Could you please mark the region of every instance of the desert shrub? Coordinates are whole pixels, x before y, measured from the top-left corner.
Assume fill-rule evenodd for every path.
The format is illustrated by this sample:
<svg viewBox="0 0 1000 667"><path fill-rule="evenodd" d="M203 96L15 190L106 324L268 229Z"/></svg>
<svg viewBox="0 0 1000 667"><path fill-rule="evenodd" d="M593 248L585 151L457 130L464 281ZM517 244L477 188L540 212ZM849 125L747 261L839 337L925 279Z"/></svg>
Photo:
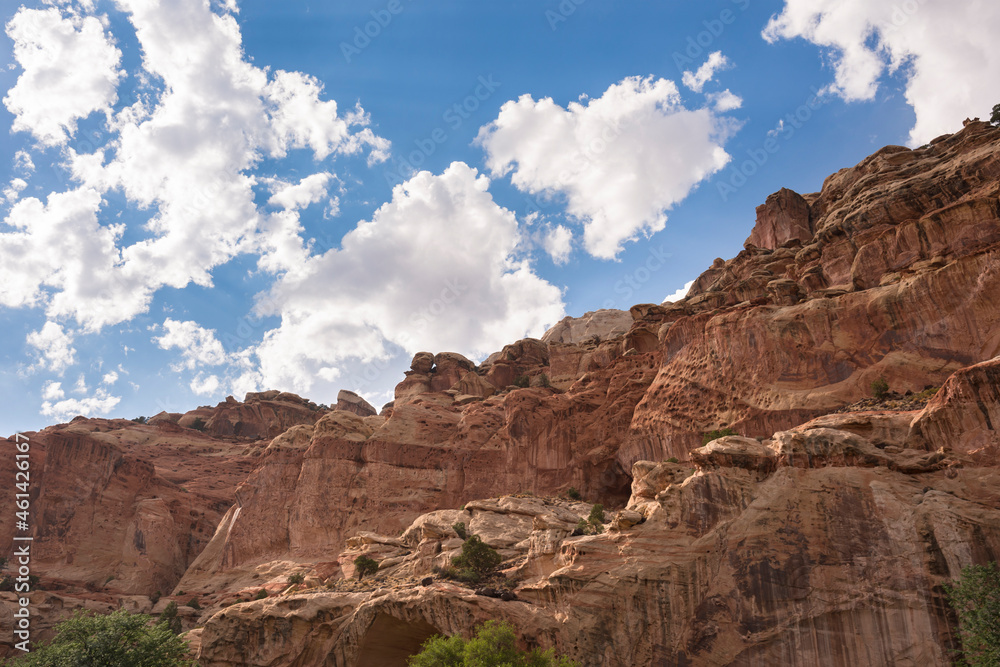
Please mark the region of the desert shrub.
<svg viewBox="0 0 1000 667"><path fill-rule="evenodd" d="M880 401L884 399L888 393L890 387L884 377L881 377L871 383L871 391L874 398Z"/></svg>
<svg viewBox="0 0 1000 667"><path fill-rule="evenodd" d="M547 388L551 386L549 378L545 373L540 374L539 382L540 386Z"/></svg>
<svg viewBox="0 0 1000 667"><path fill-rule="evenodd" d="M512 382L516 387L523 388L527 388L530 383L530 378L526 375L520 375Z"/></svg>
<svg viewBox="0 0 1000 667"><path fill-rule="evenodd" d="M452 559L453 565L460 570L470 570L481 577L494 571L503 560L497 551L482 541L478 535L470 535L463 545L461 555Z"/></svg>
<svg viewBox="0 0 1000 667"><path fill-rule="evenodd" d="M181 621L177 614L178 607L175 601L170 601L160 615L157 621L157 625L164 627L169 630L172 634L177 635L182 632L182 628Z"/></svg>
<svg viewBox="0 0 1000 667"><path fill-rule="evenodd" d="M993 125L1000 125L1000 104L997 104L992 108L992 112L991 116L990 121Z"/></svg>
<svg viewBox="0 0 1000 667"><path fill-rule="evenodd" d="M451 526L461 540L466 540L468 537L465 524L464 522L458 522Z"/></svg>
<svg viewBox="0 0 1000 667"><path fill-rule="evenodd" d="M194 419L191 425L192 429L200 431L204 431L206 427L206 422L202 417L198 417Z"/></svg>
<svg viewBox="0 0 1000 667"><path fill-rule="evenodd" d="M359 555L354 561L358 576L358 579L362 579L367 575L375 574L379 568L378 562L371 558L365 555Z"/></svg>
<svg viewBox="0 0 1000 667"><path fill-rule="evenodd" d="M677 458L678 457L671 457L667 459L667 462L672 463L677 463L679 462Z"/></svg>
<svg viewBox="0 0 1000 667"><path fill-rule="evenodd" d="M304 580L304 574L300 573L295 573L288 576L288 582L293 585L303 584Z"/></svg>
<svg viewBox="0 0 1000 667"><path fill-rule="evenodd" d="M254 600L259 600L266 599L268 596L267 590L262 588L256 595L255 594Z"/></svg>
<svg viewBox="0 0 1000 667"><path fill-rule="evenodd" d="M96 665L120 667L179 667L193 665L187 658L188 647L186 642L161 623L150 624L150 617L142 614L130 614L123 609L106 615L78 613L58 625L52 641L32 647L32 651L9 663L21 667L54 667Z"/></svg>
<svg viewBox="0 0 1000 667"><path fill-rule="evenodd" d="M605 519L603 504L594 504L588 518L588 523L598 531L596 532L603 532L603 526Z"/></svg>
<svg viewBox="0 0 1000 667"><path fill-rule="evenodd" d="M958 662L973 667L993 667L1000 664L1000 572L995 561L985 565L973 565L963 568L959 581L945 586L950 603L958 617L962 657L965 662Z"/></svg>
<svg viewBox="0 0 1000 667"><path fill-rule="evenodd" d="M581 500L581 495L575 487L571 486L566 492L567 497L573 500Z"/></svg>
<svg viewBox="0 0 1000 667"><path fill-rule="evenodd" d="M200 610L201 608L200 604L197 598L193 596L185 605L193 609Z"/></svg>
<svg viewBox="0 0 1000 667"><path fill-rule="evenodd" d="M139 424L145 424L147 420L145 416L141 416L134 418L130 421L132 421Z"/></svg>
<svg viewBox="0 0 1000 667"><path fill-rule="evenodd" d="M157 603L160 599L162 596L162 592L158 590L157 590L150 596L150 600L153 605L157 604Z"/></svg>
<svg viewBox="0 0 1000 667"><path fill-rule="evenodd" d="M739 435L736 431L731 428L727 427L725 428L711 431L703 434L702 441L702 446L706 445L710 442L721 437Z"/></svg>
<svg viewBox="0 0 1000 667"><path fill-rule="evenodd" d="M427 640L419 653L409 658L408 667L460 667L473 664L477 667L579 667L577 663L566 658L556 656L553 649L543 651L537 648L527 653L517 648L517 640L513 626L507 622L488 621L477 628L474 638L466 640L459 636L446 637L438 635Z"/></svg>
<svg viewBox="0 0 1000 667"><path fill-rule="evenodd" d="M586 519L580 518L577 524L572 533L573 536L576 536L589 534L589 525Z"/></svg>

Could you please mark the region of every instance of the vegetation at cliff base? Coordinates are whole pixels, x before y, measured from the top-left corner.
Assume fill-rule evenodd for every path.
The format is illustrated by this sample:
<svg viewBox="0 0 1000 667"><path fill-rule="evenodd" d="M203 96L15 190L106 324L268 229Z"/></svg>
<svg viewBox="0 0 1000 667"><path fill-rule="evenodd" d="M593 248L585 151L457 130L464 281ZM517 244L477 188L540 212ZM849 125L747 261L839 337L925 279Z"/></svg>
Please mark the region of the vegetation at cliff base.
<svg viewBox="0 0 1000 667"><path fill-rule="evenodd" d="M465 540L468 538L467 530L464 522L457 522L452 526L457 535L460 539Z"/></svg>
<svg viewBox="0 0 1000 667"><path fill-rule="evenodd" d="M164 609L157 621L157 625L165 628L175 635L182 633L182 626L180 618L178 616L178 607L175 601L170 601Z"/></svg>
<svg viewBox="0 0 1000 667"><path fill-rule="evenodd" d="M107 615L78 613L57 626L55 636L50 642L35 646L31 652L8 663L20 667L76 667L80 666L123 667L187 667L196 664L187 659L188 643L176 635L163 623L152 624L149 616L119 610Z"/></svg>
<svg viewBox="0 0 1000 667"><path fill-rule="evenodd" d="M736 431L728 427L722 429L714 430L703 434L702 441L702 446L706 445L710 442L721 437L739 435Z"/></svg>
<svg viewBox="0 0 1000 667"><path fill-rule="evenodd" d="M474 639L466 640L459 636L446 637L440 636L432 637L423 644L421 652L411 657L408 662L410 667L578 667L578 663L567 658L556 656L553 649L544 650L536 649L526 653L516 647L516 637L513 626L506 622L489 621L478 627Z"/></svg>
<svg viewBox="0 0 1000 667"><path fill-rule="evenodd" d="M880 401L884 399L888 393L890 387L884 377L881 377L871 383L871 388L872 394L875 399Z"/></svg>
<svg viewBox="0 0 1000 667"><path fill-rule="evenodd" d="M357 571L358 579L362 579L368 575L374 574L379 570L379 565L377 561L365 555L360 555L353 561Z"/></svg>
<svg viewBox="0 0 1000 667"><path fill-rule="evenodd" d="M498 552L480 539L479 535L470 535L463 544L461 555L452 559L453 566L463 575L462 579L474 582L491 573L501 564L502 558Z"/></svg>
<svg viewBox="0 0 1000 667"><path fill-rule="evenodd" d="M963 568L959 581L945 587L950 603L958 616L962 658L956 664L972 667L994 667L1000 664L1000 572L995 561L985 565L973 565Z"/></svg>

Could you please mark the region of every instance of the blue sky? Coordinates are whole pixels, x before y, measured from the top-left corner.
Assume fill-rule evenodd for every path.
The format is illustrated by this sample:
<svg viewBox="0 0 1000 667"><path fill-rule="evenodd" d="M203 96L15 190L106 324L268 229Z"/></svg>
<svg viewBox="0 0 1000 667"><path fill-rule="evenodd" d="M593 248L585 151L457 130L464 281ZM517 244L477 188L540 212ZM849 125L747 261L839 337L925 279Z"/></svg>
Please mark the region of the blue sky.
<svg viewBox="0 0 1000 667"><path fill-rule="evenodd" d="M755 207L775 190L817 191L824 177L888 144L918 145L960 127L965 116L986 116L999 97L994 37L1000 27L1000 8L987 3L910 0L874 7L860 0L721 0L714 2L582 1L481 3L386 0L348 3L172 0L77 0L8 6L1 73L0 252L1 432L34 429L78 415L127 417L185 410L251 391L277 387L329 404L341 387L359 391L377 406L388 400L414 352L454 350L478 360L509 341L540 334L563 315L665 300L720 257L735 256L753 225Z"/></svg>

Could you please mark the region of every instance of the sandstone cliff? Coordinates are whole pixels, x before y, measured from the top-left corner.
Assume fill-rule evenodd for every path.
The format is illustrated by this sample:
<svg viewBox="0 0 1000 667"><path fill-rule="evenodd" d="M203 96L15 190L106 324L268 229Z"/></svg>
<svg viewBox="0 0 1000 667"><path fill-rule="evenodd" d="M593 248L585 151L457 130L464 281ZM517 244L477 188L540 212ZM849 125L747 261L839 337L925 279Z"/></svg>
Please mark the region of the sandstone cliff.
<svg viewBox="0 0 1000 667"><path fill-rule="evenodd" d="M946 665L954 629L940 585L969 563L995 559L1000 551L1000 503L997 473L1000 360L1000 129L972 123L918 151L892 146L828 178L818 194L781 190L763 203L743 253L714 263L678 303L641 305L564 321L542 338L514 342L479 364L457 354L419 352L382 413L345 391L332 412L288 394L268 392L179 415L160 414L146 426L115 420L81 420L36 434L46 466L36 505L54 519L38 536L46 554L38 567L66 588L46 599L51 608L122 601L148 610L156 585L197 596L207 609L186 619L203 665L400 665L425 637L438 632L467 634L482 619L509 618L530 645L555 646L587 665ZM450 524L460 520L502 552L518 599L504 601L428 575L461 545ZM879 376L901 395L942 387L924 408L912 411L851 409ZM561 498L570 487L613 510L607 534L573 537L574 522L590 508ZM364 591L349 583L354 555L364 552L381 561L379 586ZM741 434L702 445L702 434L723 426ZM305 575L300 591L288 583L292 572ZM0 516L0 538L14 529ZM275 597L249 603L261 589Z"/></svg>

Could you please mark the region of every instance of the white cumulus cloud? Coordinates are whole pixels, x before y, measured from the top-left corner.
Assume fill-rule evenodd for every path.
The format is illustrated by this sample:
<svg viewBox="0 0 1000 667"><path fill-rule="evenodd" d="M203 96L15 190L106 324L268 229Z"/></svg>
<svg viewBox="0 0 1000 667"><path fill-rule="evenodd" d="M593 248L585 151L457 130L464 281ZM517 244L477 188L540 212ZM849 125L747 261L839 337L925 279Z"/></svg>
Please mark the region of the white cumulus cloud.
<svg viewBox="0 0 1000 667"><path fill-rule="evenodd" d="M222 344L217 338L214 330L205 329L193 321L180 321L168 318L163 323L163 335L154 337L153 341L162 349L166 350L177 348L181 350L182 363L178 365L177 370L181 368L193 369L205 366L213 366L222 364L227 361L227 355Z"/></svg>
<svg viewBox="0 0 1000 667"><path fill-rule="evenodd" d="M40 355L39 366L61 374L67 368L76 363L76 349L72 346L73 337L65 332L60 325L51 321L47 321L40 330L29 333L26 340L28 345L34 348Z"/></svg>
<svg viewBox="0 0 1000 667"><path fill-rule="evenodd" d="M258 210L253 189L263 159L280 159L296 148L310 151L315 161L367 151L370 162L384 159L390 144L367 128L368 117L358 105L341 114L335 101L323 99L323 86L317 79L297 72L269 71L252 65L244 54L239 26L232 14L214 12L210 3L199 0L121 0L117 5L130 19L142 50L142 68L136 79L158 83L139 87L139 100L114 116L109 122L110 140L93 154L64 149L75 184L69 191L19 199L4 221L14 230L0 233L0 255L33 257L29 267L0 267L0 305L15 307L45 306L49 317L72 318L89 333L145 313L156 291L164 287L212 286L212 270L239 255L279 246L302 246L297 221L275 226ZM44 83L47 97L10 91L7 104L21 118L51 118L47 99L67 100L74 111L55 126L23 122L14 129L44 132L48 138L72 129L72 118L114 100L114 89L107 87L109 69L64 49L55 55L71 74L80 60L89 72L73 77L37 74L36 88ZM43 10L21 10L9 30L26 45L14 54L26 74L41 72L33 44L63 35L68 24L75 32L60 39L81 41L84 35L111 44L97 18L81 18L67 6ZM131 245L122 244L124 225L106 220L104 194L112 190L124 194L130 204L149 213L127 221L142 230Z"/></svg>
<svg viewBox="0 0 1000 667"><path fill-rule="evenodd" d="M62 396L61 390L48 392L54 396L42 403L41 413L45 416L64 421L79 415L91 417L98 416L105 416L121 401L120 397L111 395L107 390L102 388L97 390L93 396L77 399L68 399L56 400L55 396Z"/></svg>
<svg viewBox="0 0 1000 667"><path fill-rule="evenodd" d="M673 293L665 297L664 302L675 302L685 298L695 281L691 280Z"/></svg>
<svg viewBox="0 0 1000 667"><path fill-rule="evenodd" d="M723 70L731 66L729 61L719 50L711 53L706 61L695 72L687 71L683 72L682 77L683 84L695 92L700 93L707 82L711 81L717 71Z"/></svg>
<svg viewBox="0 0 1000 667"><path fill-rule="evenodd" d="M783 11L771 19L762 35L769 41L801 37L822 48L832 62L835 74L828 90L847 101L872 100L884 75L901 71L905 80L905 97L916 113L916 122L910 133L910 144L918 145L942 134L956 131L965 117L986 116L998 98L997 73L1000 69L1000 49L996 49L996 37L1000 32L1000 4L993 2L952 2L948 0L914 0L902 3L884 3L861 0L786 0Z"/></svg>
<svg viewBox="0 0 1000 667"><path fill-rule="evenodd" d="M721 146L735 128L732 121L706 109L687 110L682 103L676 84L669 80L631 77L609 87L601 97L562 108L548 97L537 101L527 94L504 104L496 120L481 128L477 141L486 150L488 167L494 176L510 174L514 187L533 194L564 195L568 214L582 222L584 247L594 257L613 259L622 249L623 243L664 229L667 210L686 197L693 187L723 167L731 158Z"/></svg>
<svg viewBox="0 0 1000 667"><path fill-rule="evenodd" d="M260 366L244 374L241 387L261 385L308 392L316 379L333 380L340 376L340 363L351 358L366 361L387 358L399 347L410 354L424 349L457 351L472 356L481 356L525 335L538 335L564 315L560 290L534 274L528 262L517 257L521 231L513 213L497 205L487 190L489 180L464 163L455 162L439 176L423 171L393 189L393 198L344 237L339 247L307 260L300 271L286 273L260 303L262 314L281 315L281 326L268 332L255 351Z"/></svg>
<svg viewBox="0 0 1000 667"><path fill-rule="evenodd" d="M49 381L43 386L42 395L42 399L49 401L56 401L64 398L65 394L61 387L61 383L56 381Z"/></svg>
<svg viewBox="0 0 1000 667"><path fill-rule="evenodd" d="M320 201L327 193L327 188L332 176L329 172L320 172L306 177L296 184L291 184L280 182L275 184L274 194L268 200L269 205L289 210L299 209Z"/></svg>
<svg viewBox="0 0 1000 667"><path fill-rule="evenodd" d="M216 393L221 385L219 378L215 375L204 375L200 373L189 383L190 388L195 394L205 396L210 396Z"/></svg>
<svg viewBox="0 0 1000 667"><path fill-rule="evenodd" d="M92 16L63 15L58 8L30 9L21 7L6 27L7 34L14 43L14 58L23 70L16 83L3 100L8 110L15 116L13 130L30 132L44 144L53 145L62 143L75 133L78 120L96 111L107 111L117 99L116 87L124 72L119 69L121 54L105 31L100 19Z"/></svg>
<svg viewBox="0 0 1000 667"><path fill-rule="evenodd" d="M555 264L562 265L568 262L572 249L572 242L573 236L572 231L563 225L558 225L549 229L546 234L543 241L543 246L545 250L550 256Z"/></svg>

